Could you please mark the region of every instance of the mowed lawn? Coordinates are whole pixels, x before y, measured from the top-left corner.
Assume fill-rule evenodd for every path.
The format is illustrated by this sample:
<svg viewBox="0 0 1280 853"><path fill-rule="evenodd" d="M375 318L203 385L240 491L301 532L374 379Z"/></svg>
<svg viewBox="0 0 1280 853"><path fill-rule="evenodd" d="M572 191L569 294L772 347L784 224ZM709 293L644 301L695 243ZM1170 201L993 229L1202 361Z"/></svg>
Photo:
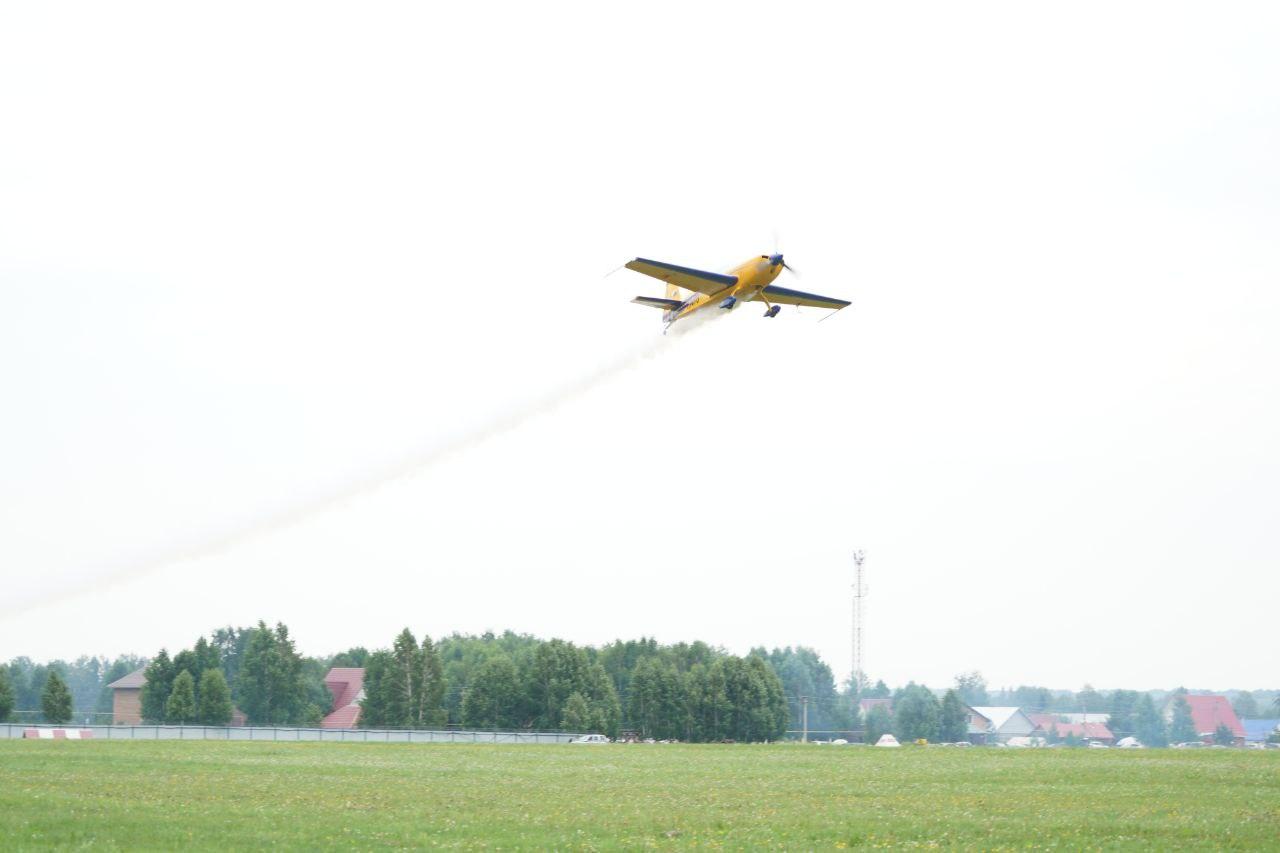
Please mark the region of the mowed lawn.
<svg viewBox="0 0 1280 853"><path fill-rule="evenodd" d="M0 848L95 846L110 848L378 847L629 848L684 846L805 849L868 845L1003 847L1280 847L1280 752L1221 750L1174 751L953 749L909 747L897 750L813 745L673 745L541 746L297 743L0 741Z"/></svg>

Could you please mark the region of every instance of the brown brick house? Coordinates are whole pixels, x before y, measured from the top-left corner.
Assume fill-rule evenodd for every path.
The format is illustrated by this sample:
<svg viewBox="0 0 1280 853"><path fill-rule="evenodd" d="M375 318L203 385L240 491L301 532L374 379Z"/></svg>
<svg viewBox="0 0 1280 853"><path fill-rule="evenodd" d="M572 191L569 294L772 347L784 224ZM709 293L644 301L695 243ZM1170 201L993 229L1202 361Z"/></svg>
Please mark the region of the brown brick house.
<svg viewBox="0 0 1280 853"><path fill-rule="evenodd" d="M112 722L116 725L137 725L141 723L141 689L146 684L145 669L139 669L107 685L113 692L113 703Z"/></svg>

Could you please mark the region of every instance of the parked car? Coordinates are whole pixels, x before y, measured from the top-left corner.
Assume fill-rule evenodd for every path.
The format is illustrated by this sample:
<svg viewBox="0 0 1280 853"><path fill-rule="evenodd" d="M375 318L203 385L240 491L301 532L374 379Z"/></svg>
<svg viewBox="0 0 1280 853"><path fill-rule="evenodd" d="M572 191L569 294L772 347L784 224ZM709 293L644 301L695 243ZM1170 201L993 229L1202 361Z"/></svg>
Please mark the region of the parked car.
<svg viewBox="0 0 1280 853"><path fill-rule="evenodd" d="M570 743L579 744L607 744L611 742L608 737L602 734L587 734L573 739Z"/></svg>

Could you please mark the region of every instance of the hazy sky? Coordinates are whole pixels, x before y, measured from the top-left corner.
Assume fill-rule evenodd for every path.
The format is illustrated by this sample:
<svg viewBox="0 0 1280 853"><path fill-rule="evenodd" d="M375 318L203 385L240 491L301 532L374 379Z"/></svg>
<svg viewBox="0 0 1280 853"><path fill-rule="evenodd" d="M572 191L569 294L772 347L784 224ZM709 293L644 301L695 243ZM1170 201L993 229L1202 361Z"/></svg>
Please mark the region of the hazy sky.
<svg viewBox="0 0 1280 853"><path fill-rule="evenodd" d="M868 553L867 669L872 677L940 685L975 667L994 685L1274 687L1280 574L1280 291L1280 20L1274 4L644 4L253 4L7 4L0 25L0 659L171 650L220 625L284 620L308 654L387 644L402 626L436 634L510 629L594 644L643 634L726 646L809 644L847 676L852 549ZM685 336L662 338L658 312L627 302L661 286L618 266L637 254L715 270L773 249L775 231L803 289L854 300L839 316L791 309L769 321L752 305Z"/></svg>

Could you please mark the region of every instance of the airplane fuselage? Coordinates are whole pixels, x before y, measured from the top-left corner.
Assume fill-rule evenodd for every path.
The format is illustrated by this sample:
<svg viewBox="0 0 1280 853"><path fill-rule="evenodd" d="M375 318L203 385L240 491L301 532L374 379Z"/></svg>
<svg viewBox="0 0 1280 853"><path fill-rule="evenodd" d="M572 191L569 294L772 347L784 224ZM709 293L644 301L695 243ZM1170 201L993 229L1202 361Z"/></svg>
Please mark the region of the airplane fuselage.
<svg viewBox="0 0 1280 853"><path fill-rule="evenodd" d="M774 281L782 271L782 265L772 263L767 255L749 259L726 273L736 277L738 281L713 294L693 293L678 307L665 312L663 318L667 325L705 308L731 307L737 304L755 299L765 287ZM735 300L725 306L727 299Z"/></svg>

